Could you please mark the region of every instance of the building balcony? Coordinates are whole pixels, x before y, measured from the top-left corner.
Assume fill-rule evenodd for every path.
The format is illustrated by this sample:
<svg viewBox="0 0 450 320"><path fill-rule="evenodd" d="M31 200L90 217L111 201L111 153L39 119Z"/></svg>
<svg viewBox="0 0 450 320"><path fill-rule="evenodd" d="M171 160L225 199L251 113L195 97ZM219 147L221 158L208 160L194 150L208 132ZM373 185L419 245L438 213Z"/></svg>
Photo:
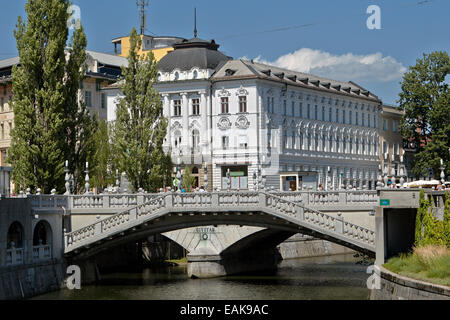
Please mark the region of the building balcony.
<svg viewBox="0 0 450 320"><path fill-rule="evenodd" d="M51 246L49 245L42 245L38 246L33 246L33 262L38 262L43 261L50 260L52 256L51 251Z"/></svg>
<svg viewBox="0 0 450 320"><path fill-rule="evenodd" d="M24 248L12 248L6 250L6 266L11 266L20 265L24 264Z"/></svg>

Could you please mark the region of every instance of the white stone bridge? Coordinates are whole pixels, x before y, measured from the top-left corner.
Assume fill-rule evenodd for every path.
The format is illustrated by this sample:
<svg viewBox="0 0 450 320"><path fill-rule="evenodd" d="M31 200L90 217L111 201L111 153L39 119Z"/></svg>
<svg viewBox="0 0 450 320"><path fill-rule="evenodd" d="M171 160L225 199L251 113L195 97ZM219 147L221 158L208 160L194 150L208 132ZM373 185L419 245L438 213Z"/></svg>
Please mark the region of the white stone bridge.
<svg viewBox="0 0 450 320"><path fill-rule="evenodd" d="M80 255L92 255L106 247L135 239L142 238L144 234L161 233L192 227L219 225L239 225L252 226L283 231L291 234L302 233L331 241L372 255L375 251L375 236L373 230L345 221L343 217L329 215L305 205L303 200L304 194L298 193L286 193L282 196L268 192L244 192L193 193L188 194L172 193L157 195L133 195L126 198L121 197L121 203L111 203L116 198L109 196L86 197L82 196L71 196L72 206L72 213L81 210L87 210L92 213L118 209L127 206L129 207L102 220L65 234L65 252L67 256ZM322 195L311 193L307 196L308 203L314 202L324 206L343 205L343 201L348 202L353 201L357 204L363 202L367 205L374 207L377 201L376 193L365 193L364 198L351 193L346 193L345 199L337 193L327 192Z"/></svg>

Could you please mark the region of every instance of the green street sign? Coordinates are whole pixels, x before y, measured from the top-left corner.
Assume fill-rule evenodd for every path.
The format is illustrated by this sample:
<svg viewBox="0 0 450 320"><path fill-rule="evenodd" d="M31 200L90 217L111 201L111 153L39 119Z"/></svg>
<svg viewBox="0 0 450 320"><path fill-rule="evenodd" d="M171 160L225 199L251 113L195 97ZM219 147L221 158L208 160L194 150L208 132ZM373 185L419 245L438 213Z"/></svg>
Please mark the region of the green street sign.
<svg viewBox="0 0 450 320"><path fill-rule="evenodd" d="M388 199L381 199L380 201L380 205L383 206L390 206L390 200Z"/></svg>

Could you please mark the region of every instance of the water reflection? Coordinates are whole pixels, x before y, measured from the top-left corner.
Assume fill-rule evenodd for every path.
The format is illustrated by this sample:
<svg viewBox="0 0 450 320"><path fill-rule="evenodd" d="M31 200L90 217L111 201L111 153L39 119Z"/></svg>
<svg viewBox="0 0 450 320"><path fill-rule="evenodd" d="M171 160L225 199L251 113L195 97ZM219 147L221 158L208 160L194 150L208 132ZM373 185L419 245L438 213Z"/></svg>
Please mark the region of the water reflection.
<svg viewBox="0 0 450 320"><path fill-rule="evenodd" d="M368 298L366 266L356 264L357 259L350 255L340 255L327 257L286 260L280 263L278 271L273 273L232 276L215 279L200 279L192 280L187 277L186 266L173 267L156 269L146 269L142 272L112 274L105 277L99 285L83 287L80 291L63 290L38 297L34 299L76 300L80 299L97 300L194 300L198 299L207 300L314 300L339 299L364 300Z"/></svg>

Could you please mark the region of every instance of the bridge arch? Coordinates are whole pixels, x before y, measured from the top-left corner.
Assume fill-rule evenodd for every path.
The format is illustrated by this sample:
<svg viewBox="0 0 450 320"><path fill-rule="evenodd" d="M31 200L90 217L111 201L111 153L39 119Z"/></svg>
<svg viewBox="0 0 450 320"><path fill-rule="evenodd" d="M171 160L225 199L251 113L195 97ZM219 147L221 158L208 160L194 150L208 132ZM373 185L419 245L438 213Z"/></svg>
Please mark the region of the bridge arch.
<svg viewBox="0 0 450 320"><path fill-rule="evenodd" d="M38 222L34 228L33 233L33 246L47 245L51 245L53 243L52 240L53 235L52 233L52 229L49 223L45 220L42 220Z"/></svg>
<svg viewBox="0 0 450 320"><path fill-rule="evenodd" d="M25 243L25 238L24 229L21 223L17 221L14 221L10 226L8 230L7 237L7 249L18 248L23 248Z"/></svg>

